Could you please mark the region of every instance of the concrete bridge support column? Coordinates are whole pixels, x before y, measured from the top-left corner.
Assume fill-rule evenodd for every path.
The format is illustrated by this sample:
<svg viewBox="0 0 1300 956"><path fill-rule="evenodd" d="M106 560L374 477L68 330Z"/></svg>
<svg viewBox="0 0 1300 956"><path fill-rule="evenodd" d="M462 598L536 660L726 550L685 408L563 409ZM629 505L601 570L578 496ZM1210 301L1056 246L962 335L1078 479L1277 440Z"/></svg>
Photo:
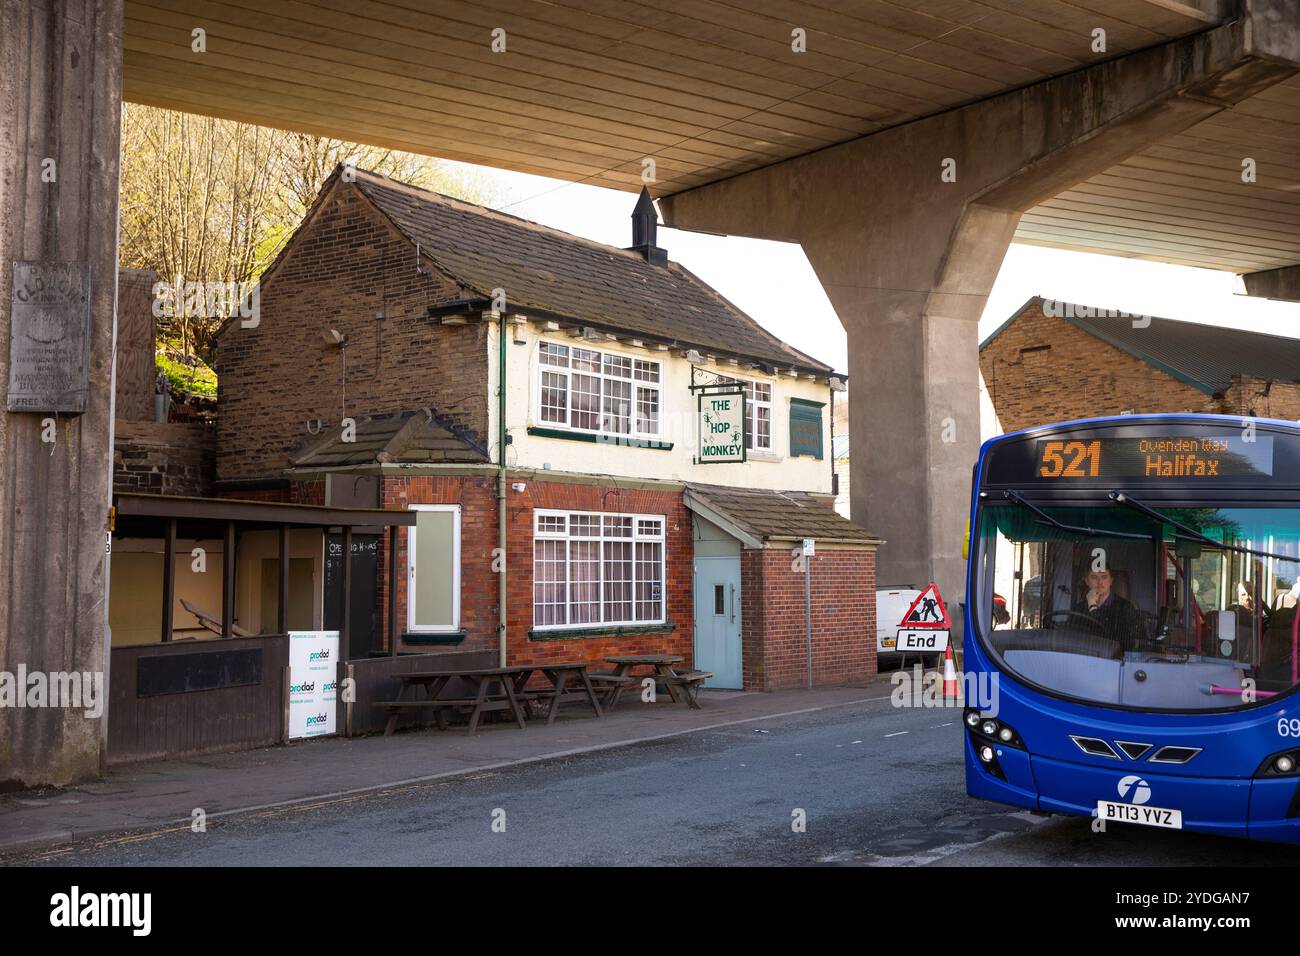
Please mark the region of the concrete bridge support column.
<svg viewBox="0 0 1300 956"><path fill-rule="evenodd" d="M848 333L853 518L887 541L878 554L881 585L937 583L950 603L962 599L964 567L960 551L970 500L970 480L979 445L977 322L1022 212L1143 149L1293 74L1300 50L1289 60L1259 46L1248 20L1238 22L792 160L664 198L660 205L670 227L800 242Z"/></svg>
<svg viewBox="0 0 1300 956"><path fill-rule="evenodd" d="M0 672L69 672L101 674L106 693L106 546L112 458L112 393L116 289L123 0L0 0L0 395L0 552ZM88 263L90 268L89 390L84 415L7 412L14 260ZM83 707L19 707L11 701L0 709L0 783L62 784L94 776L100 770L104 719L86 718ZM52 443L43 440L45 418L56 418Z"/></svg>
<svg viewBox="0 0 1300 956"><path fill-rule="evenodd" d="M1300 302L1300 266L1289 266L1271 270L1246 274L1242 276L1247 295L1257 297L1268 298L1292 302Z"/></svg>

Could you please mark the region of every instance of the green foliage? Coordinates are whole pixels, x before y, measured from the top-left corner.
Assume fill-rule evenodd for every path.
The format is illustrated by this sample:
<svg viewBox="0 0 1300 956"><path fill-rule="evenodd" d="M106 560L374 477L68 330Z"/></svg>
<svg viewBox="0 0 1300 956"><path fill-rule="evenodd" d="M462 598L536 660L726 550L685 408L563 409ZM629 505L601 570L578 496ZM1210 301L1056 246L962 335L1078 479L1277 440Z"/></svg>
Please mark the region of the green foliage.
<svg viewBox="0 0 1300 956"><path fill-rule="evenodd" d="M205 398L217 399L217 375L209 366L196 356L187 356L173 348L161 347L156 353L156 368L166 379L173 392L180 396L194 395Z"/></svg>

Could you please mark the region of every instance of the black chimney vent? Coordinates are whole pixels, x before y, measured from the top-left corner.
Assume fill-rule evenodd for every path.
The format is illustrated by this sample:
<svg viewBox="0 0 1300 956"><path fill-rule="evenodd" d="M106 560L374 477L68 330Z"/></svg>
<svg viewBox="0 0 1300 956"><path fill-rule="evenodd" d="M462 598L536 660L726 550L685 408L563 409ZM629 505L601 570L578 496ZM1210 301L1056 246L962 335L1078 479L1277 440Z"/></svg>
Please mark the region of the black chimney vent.
<svg viewBox="0 0 1300 956"><path fill-rule="evenodd" d="M629 250L639 252L651 265L667 266L667 251L656 246L657 230L657 215L652 198L644 185L632 213L633 235L633 244Z"/></svg>

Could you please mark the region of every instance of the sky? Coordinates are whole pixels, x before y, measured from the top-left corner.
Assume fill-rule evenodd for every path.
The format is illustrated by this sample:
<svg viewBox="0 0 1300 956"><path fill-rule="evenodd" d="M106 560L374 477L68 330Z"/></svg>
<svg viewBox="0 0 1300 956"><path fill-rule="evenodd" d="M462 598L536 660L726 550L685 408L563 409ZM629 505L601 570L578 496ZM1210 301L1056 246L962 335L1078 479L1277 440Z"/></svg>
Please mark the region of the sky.
<svg viewBox="0 0 1300 956"><path fill-rule="evenodd" d="M1035 295L1121 311L1300 337L1300 305L1251 298L1233 292L1239 285L1231 273L1024 245L1011 245L980 321L980 339L990 334L1030 297ZM847 371L847 338L802 249L796 244L692 233L660 227L658 245L667 249L669 257L685 266L780 338L841 371ZM636 197L631 193L476 166L472 172L498 191L492 204L509 213L600 242L625 248L631 243L630 215Z"/></svg>

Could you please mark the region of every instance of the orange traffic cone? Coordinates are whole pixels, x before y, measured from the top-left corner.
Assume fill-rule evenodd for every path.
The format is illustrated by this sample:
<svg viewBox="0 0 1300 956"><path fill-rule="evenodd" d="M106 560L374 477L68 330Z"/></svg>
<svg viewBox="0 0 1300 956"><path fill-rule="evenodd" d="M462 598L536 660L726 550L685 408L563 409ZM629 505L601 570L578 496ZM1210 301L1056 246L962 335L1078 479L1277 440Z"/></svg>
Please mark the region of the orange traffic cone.
<svg viewBox="0 0 1300 956"><path fill-rule="evenodd" d="M945 701L950 700L956 701L959 696L959 683L950 642L945 651L943 681L943 696Z"/></svg>

